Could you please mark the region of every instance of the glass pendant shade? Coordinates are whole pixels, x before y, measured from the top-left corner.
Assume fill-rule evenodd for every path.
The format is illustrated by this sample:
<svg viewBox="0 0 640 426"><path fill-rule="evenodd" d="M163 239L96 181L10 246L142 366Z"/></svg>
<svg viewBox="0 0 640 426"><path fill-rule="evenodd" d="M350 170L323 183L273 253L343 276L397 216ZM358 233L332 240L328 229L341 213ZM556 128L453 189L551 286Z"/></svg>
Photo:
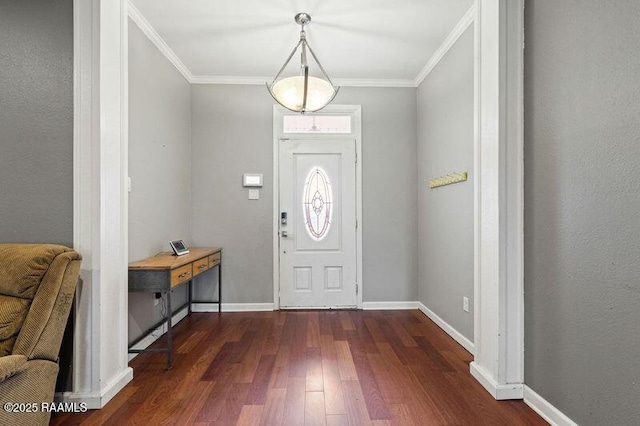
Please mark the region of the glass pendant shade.
<svg viewBox="0 0 640 426"><path fill-rule="evenodd" d="M267 82L267 88L274 99L282 106L292 111L301 113L318 111L328 105L335 97L340 87L334 86L306 40L306 34L303 27L311 21L310 15L303 13L298 13L294 20L302 27L299 41L269 86ZM279 78L298 50L300 48L300 75ZM307 52L311 54L312 58L320 72L315 74L320 74L322 78L309 76L309 64L307 60Z"/></svg>
<svg viewBox="0 0 640 426"><path fill-rule="evenodd" d="M281 80L272 85L271 91L274 97L281 105L290 110L300 112L303 110L304 98L304 76L293 76ZM317 111L324 107L334 98L336 91L332 85L325 80L315 77L308 77L307 88L307 98L305 111Z"/></svg>

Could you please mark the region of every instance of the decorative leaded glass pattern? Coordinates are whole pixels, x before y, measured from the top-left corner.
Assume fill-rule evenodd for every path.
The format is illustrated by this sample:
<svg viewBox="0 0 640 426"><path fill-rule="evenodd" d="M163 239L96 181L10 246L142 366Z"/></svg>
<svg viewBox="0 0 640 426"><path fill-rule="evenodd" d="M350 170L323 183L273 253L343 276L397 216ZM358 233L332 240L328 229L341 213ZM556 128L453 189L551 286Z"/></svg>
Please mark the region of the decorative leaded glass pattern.
<svg viewBox="0 0 640 426"><path fill-rule="evenodd" d="M326 235L331 225L333 209L333 196L330 183L324 170L319 167L312 167L306 179L303 191L303 208L305 219L305 226L308 233L311 238L317 241L322 240Z"/></svg>

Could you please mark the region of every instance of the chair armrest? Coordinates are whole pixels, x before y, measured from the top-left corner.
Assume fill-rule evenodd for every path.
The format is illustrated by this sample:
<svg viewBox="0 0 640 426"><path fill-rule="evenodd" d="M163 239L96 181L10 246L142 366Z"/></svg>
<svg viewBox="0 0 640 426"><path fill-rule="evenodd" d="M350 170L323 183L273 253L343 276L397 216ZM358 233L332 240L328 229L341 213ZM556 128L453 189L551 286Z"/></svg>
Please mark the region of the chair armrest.
<svg viewBox="0 0 640 426"><path fill-rule="evenodd" d="M27 360L26 356L22 355L9 355L7 356L0 357L0 383L17 373L21 371L25 366Z"/></svg>

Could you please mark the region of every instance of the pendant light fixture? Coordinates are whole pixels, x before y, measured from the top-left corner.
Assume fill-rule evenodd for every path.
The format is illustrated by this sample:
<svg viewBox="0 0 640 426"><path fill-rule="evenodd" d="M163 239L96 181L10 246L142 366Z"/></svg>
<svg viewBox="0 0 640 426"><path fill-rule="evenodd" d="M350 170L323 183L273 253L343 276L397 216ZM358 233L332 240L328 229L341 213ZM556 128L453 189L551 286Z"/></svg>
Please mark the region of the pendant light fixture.
<svg viewBox="0 0 640 426"><path fill-rule="evenodd" d="M271 84L266 84L270 94L282 106L292 111L301 113L318 111L326 106L334 99L340 87L334 86L329 77L317 58L306 39L305 25L310 24L311 16L305 13L298 13L295 17L295 22L301 26L300 40L276 75ZM283 78L279 78L298 50L300 48L300 75ZM309 65L307 59L307 51L311 54L323 78L309 76Z"/></svg>

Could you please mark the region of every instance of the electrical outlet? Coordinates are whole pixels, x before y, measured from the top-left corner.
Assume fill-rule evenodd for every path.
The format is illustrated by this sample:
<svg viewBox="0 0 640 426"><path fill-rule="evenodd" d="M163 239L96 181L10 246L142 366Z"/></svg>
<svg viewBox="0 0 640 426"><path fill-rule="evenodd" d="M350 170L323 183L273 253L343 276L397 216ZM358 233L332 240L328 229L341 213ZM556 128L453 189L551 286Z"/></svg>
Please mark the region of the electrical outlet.
<svg viewBox="0 0 640 426"><path fill-rule="evenodd" d="M158 292L157 291L154 295L154 306L157 306L159 303L162 296L162 294Z"/></svg>
<svg viewBox="0 0 640 426"><path fill-rule="evenodd" d="M463 296L463 309L465 312L469 312L469 298L465 296L464 298Z"/></svg>
<svg viewBox="0 0 640 426"><path fill-rule="evenodd" d="M159 304L159 300L161 299L154 299L154 306L157 306Z"/></svg>

